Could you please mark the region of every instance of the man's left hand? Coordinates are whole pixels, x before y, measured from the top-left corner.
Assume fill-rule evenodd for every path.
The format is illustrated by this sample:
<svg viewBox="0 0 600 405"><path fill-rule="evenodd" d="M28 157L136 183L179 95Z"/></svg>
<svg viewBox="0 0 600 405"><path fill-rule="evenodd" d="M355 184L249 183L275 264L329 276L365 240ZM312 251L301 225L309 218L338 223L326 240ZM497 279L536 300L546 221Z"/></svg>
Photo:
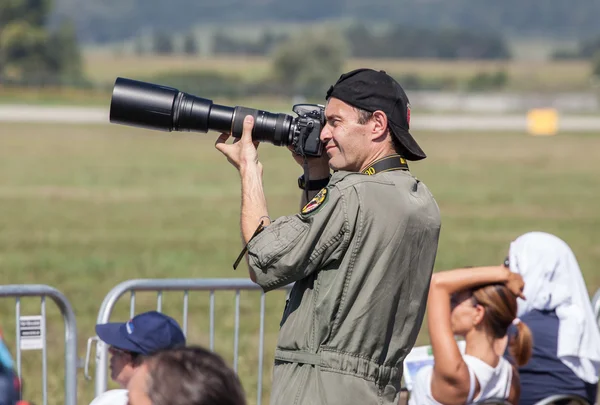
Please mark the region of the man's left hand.
<svg viewBox="0 0 600 405"><path fill-rule="evenodd" d="M253 116L249 115L244 118L242 135L241 138L237 139L231 144L226 144L227 139L232 135L223 132L218 138L215 144L216 149L217 149L226 156L229 162L241 172L250 166L254 165L262 169L262 166L258 160L258 156L257 149L260 142L252 142L252 132L254 121Z"/></svg>

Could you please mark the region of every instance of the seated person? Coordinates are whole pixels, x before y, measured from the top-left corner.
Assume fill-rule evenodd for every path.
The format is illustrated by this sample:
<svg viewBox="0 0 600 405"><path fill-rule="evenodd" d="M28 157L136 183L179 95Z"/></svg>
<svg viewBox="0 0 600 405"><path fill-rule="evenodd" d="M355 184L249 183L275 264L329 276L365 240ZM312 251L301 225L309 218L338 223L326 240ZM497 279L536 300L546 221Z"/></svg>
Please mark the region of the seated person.
<svg viewBox="0 0 600 405"><path fill-rule="evenodd" d="M109 323L96 325L96 332L100 340L109 345L108 353L111 353L110 364L111 378L124 389L107 391L93 400L90 405L127 405L127 392L126 388L136 369L141 365L144 358L161 350L185 346L186 340L181 328L175 320L168 316L155 311L150 311L138 315L125 323Z"/></svg>
<svg viewBox="0 0 600 405"><path fill-rule="evenodd" d="M517 296L522 295L523 279L502 265L494 267L469 268L440 272L433 275L429 292L427 308L428 326L435 365L422 368L416 375L409 401L409 405L463 405L490 398L503 398L514 404L519 403L519 377L513 365L502 356L503 345L509 326L515 322L518 332L509 342L511 352L519 365L526 364L531 354L531 337L528 327L517 319ZM454 335L463 336L466 344L464 356L460 351Z"/></svg>
<svg viewBox="0 0 600 405"><path fill-rule="evenodd" d="M520 319L530 327L534 342L532 358L527 365L518 368L522 385L520 405L532 405L544 398L556 394L574 394L582 397L592 404L596 404L598 378L600 365L600 334L593 312L587 289L576 259L571 249L564 241L553 235L540 232L530 232L519 237L511 243L506 263L512 271L521 275L525 283L524 294L528 300L518 300L518 312Z"/></svg>
<svg viewBox="0 0 600 405"><path fill-rule="evenodd" d="M143 365L137 369L128 386L129 405L246 405L244 390L238 377L219 355L199 347L187 347L163 351L146 359Z"/></svg>

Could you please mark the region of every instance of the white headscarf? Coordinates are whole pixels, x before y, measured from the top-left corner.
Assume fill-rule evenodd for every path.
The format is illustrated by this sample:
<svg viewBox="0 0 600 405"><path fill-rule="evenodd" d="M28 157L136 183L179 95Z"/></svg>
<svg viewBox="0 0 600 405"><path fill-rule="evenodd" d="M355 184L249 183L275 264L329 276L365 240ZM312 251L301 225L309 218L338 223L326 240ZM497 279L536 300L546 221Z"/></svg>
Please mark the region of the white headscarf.
<svg viewBox="0 0 600 405"><path fill-rule="evenodd" d="M533 310L555 310L559 322L557 356L566 365L581 379L592 384L597 384L600 367L600 332L593 311L586 286L576 259L571 249L564 241L553 235L541 232L530 232L519 237L511 243L509 253L510 269L523 277L525 283L524 292L526 300L518 299L518 316Z"/></svg>

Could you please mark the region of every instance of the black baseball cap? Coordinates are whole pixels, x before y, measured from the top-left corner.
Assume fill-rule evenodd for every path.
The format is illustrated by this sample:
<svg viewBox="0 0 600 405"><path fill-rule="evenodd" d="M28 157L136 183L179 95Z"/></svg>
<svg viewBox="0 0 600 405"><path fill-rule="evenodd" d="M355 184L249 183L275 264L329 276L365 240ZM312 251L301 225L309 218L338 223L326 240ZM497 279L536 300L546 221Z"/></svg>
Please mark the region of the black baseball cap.
<svg viewBox="0 0 600 405"><path fill-rule="evenodd" d="M326 99L333 97L355 107L371 112L381 110L386 114L391 132L398 140L402 148L402 156L408 160L416 161L426 158L426 155L409 131L410 117L410 104L406 93L397 81L388 75L385 71L362 68L342 74L338 80L327 92Z"/></svg>

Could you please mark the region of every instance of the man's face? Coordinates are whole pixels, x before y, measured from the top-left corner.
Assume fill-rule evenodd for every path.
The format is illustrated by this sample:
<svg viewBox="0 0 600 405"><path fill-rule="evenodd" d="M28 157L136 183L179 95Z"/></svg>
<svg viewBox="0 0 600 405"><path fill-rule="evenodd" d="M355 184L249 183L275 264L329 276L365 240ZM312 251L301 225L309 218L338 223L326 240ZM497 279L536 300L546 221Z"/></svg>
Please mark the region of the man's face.
<svg viewBox="0 0 600 405"><path fill-rule="evenodd" d="M329 158L329 164L331 168L335 170L360 171L367 162L365 161L369 155L371 146L370 139L368 135L368 124L358 124L359 114L353 107L338 99L331 97L328 102L325 111L327 122L320 135L320 139L324 144L325 150Z"/></svg>
<svg viewBox="0 0 600 405"><path fill-rule="evenodd" d="M147 394L148 368L146 364L143 364L139 367L137 367L130 380L127 386L128 392L128 405L152 405L151 401Z"/></svg>
<svg viewBox="0 0 600 405"><path fill-rule="evenodd" d="M131 353L112 346L109 349L109 353L112 355L110 359L110 366L111 378L122 387L126 387L134 372L133 358Z"/></svg>

